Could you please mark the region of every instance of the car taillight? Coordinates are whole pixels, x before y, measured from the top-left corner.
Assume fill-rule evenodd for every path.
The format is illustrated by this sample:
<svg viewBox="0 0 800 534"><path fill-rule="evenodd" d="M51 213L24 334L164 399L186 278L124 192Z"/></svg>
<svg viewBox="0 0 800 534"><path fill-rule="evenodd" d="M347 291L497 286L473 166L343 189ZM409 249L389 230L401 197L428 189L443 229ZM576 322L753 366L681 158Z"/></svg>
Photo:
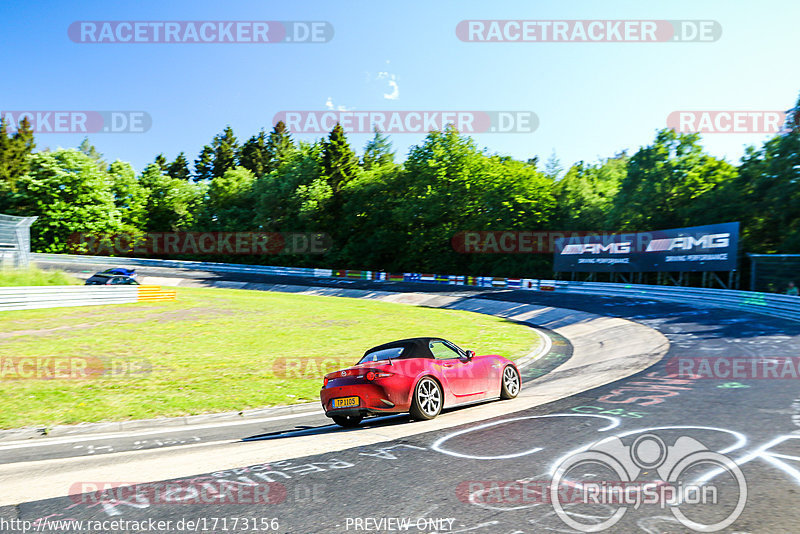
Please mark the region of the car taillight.
<svg viewBox="0 0 800 534"><path fill-rule="evenodd" d="M327 384L329 380L328 376L325 376L323 380L323 387L327 386Z"/></svg>
<svg viewBox="0 0 800 534"><path fill-rule="evenodd" d="M371 381L372 381L377 378L384 378L392 376L392 373L384 372L378 372L368 371L365 376L366 380Z"/></svg>

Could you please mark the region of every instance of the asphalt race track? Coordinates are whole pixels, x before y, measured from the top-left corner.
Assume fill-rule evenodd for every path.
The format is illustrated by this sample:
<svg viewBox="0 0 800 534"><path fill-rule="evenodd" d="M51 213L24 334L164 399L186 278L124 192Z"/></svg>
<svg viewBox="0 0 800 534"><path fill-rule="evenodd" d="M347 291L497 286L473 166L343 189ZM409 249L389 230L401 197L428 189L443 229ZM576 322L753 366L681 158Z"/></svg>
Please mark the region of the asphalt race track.
<svg viewBox="0 0 800 534"><path fill-rule="evenodd" d="M116 490L116 499L89 493L0 507L0 524L17 533L8 520L38 521L40 531L69 531L44 521L73 519L105 521L102 529L113 530L112 521L132 521L119 531L154 532L153 521L172 521L161 530L219 532L462 532L496 534L577 531L566 524L563 515L594 525L611 517L620 507L619 503L567 501L559 514L544 489L563 460L600 440L616 436L627 446L648 433L675 449L656 453L678 461L689 454L675 440L688 438L731 459L732 472L693 464L676 479L689 484L700 481L713 490L700 505L687 496L681 507L684 523L662 502L631 505L609 532L692 532L690 520L709 525L725 520L744 501L743 512L724 532L798 532L800 520L800 390L797 379L760 379L738 380L675 378L666 367L672 357L775 358L800 356L800 324L764 316L649 301L521 291L459 288L459 292L479 294L484 298L568 308L636 321L662 332L672 343L665 359L645 371L597 389L528 410L457 427L329 453L218 472L166 485L160 483ZM85 436L41 446L51 437L32 441L37 446L5 448L0 441L0 463L58 462L79 455L96 454L99 462L106 450L126 451L214 445L244 439L253 447L264 447L302 435L338 433L344 442L360 430L335 429L318 411L260 422L211 426L198 433L175 431L121 437ZM201 273L153 268L136 268L146 276L412 291L453 291L453 286L279 277L244 274ZM640 469L638 480L661 480L653 455L654 438L637 440L650 447L623 449ZM612 480L597 463L570 471L563 496L596 479ZM417 424L399 416L364 423L375 428ZM203 487L226 502L198 498L197 487ZM99 266L49 265L53 268L97 270ZM746 490L733 473L738 468L746 481Z"/></svg>

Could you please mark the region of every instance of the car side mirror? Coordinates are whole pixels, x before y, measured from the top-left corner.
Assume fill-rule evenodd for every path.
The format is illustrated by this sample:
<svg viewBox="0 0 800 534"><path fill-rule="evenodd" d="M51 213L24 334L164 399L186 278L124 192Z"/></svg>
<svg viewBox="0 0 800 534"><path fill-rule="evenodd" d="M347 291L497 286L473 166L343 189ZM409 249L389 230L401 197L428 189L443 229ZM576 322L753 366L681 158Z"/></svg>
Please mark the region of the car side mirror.
<svg viewBox="0 0 800 534"><path fill-rule="evenodd" d="M469 361L475 357L475 352L471 350L467 350L466 352L466 356Z"/></svg>

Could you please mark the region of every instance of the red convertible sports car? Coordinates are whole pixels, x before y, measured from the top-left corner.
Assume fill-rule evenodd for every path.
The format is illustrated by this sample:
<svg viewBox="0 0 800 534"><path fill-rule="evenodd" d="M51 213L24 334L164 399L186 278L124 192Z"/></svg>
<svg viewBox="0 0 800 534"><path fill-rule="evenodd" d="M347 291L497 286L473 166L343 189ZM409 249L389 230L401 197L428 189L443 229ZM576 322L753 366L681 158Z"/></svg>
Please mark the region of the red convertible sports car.
<svg viewBox="0 0 800 534"><path fill-rule="evenodd" d="M497 355L476 356L473 351L465 351L447 340L431 337L403 339L369 349L355 366L325 375L321 392L321 402L327 416L343 427L357 426L365 416L409 412L414 419L425 420L434 418L445 408L495 398L510 399L516 397L520 389L520 373L512 361Z"/></svg>

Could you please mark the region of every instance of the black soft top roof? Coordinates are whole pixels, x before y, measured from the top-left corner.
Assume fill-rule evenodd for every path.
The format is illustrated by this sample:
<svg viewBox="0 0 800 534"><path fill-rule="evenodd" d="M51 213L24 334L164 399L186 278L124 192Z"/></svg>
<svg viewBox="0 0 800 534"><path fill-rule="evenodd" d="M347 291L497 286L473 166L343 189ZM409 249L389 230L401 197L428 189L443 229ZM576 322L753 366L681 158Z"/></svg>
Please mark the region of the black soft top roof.
<svg viewBox="0 0 800 534"><path fill-rule="evenodd" d="M376 346L366 351L364 356L372 352L392 348L401 347L404 349L399 358L432 358L433 356L428 345L430 341L447 341L442 338L434 337L418 337L399 340Z"/></svg>

